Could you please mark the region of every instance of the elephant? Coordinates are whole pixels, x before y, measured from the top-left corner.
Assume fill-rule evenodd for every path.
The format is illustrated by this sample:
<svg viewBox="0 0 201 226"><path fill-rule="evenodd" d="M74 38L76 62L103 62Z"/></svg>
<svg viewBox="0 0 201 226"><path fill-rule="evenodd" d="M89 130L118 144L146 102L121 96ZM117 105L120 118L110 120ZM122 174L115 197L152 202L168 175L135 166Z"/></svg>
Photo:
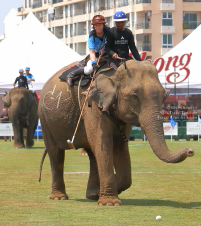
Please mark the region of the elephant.
<svg viewBox="0 0 201 226"><path fill-rule="evenodd" d="M9 93L4 97L2 99L6 107L8 107L8 112L9 118L12 123L13 128L14 132L14 144L13 148L21 148L25 147L24 143L23 132L23 128L27 128L26 146L27 148L31 148L34 144L34 140L33 139L34 135L34 131L36 130L38 123L38 104L32 93L32 92L25 88L21 87L19 88L15 88L11 89Z"/></svg>
<svg viewBox="0 0 201 226"><path fill-rule="evenodd" d="M90 162L90 170L86 194L86 198L97 200L99 205L122 205L117 195L130 187L132 182L131 175L131 165L128 144L122 135L123 133L128 139L132 129L132 125L141 126L145 133L154 152L158 158L167 163L178 163L194 155L194 151L189 148L185 148L173 154L168 148L165 141L161 113L161 107L169 92L163 88L158 78L158 73L155 67L151 62L145 61L139 62L134 60L130 60L116 69L104 69L97 73L91 89L89 93L90 106L86 105L73 143L76 149L80 148L84 148L87 152ZM48 153L50 161L52 174L52 191L50 197L51 199L60 200L68 199L66 192L63 175L64 171L65 150L72 149L67 140L72 138L81 111L80 110L85 97L77 93L87 94L87 87L72 87L68 87L67 84L59 79L62 72L73 66L75 62L54 74L45 84L41 92L41 99L39 105L39 112L46 149L44 154Z"/></svg>

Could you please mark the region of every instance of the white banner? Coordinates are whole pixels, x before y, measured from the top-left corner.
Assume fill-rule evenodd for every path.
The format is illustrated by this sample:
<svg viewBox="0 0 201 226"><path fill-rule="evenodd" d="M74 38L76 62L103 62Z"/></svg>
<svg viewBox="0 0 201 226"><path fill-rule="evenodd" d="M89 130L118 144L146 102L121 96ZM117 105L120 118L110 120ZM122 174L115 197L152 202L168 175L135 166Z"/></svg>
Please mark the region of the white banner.
<svg viewBox="0 0 201 226"><path fill-rule="evenodd" d="M167 136L168 134L168 136L172 135L176 135L177 137L178 133L178 123L173 127L172 128L171 123L163 123L164 135Z"/></svg>
<svg viewBox="0 0 201 226"><path fill-rule="evenodd" d="M13 130L12 123L0 123L0 136L14 136L14 134Z"/></svg>
<svg viewBox="0 0 201 226"><path fill-rule="evenodd" d="M186 134L189 135L198 135L200 134L201 136L201 124L200 126L199 122L187 122L186 125Z"/></svg>

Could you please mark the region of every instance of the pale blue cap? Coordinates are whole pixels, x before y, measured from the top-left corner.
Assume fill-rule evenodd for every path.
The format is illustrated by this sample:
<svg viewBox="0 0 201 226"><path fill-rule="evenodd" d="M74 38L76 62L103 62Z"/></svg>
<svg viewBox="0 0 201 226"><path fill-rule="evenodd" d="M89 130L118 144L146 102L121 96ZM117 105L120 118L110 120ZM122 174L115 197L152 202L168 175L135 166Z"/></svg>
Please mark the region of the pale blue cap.
<svg viewBox="0 0 201 226"><path fill-rule="evenodd" d="M19 72L24 72L24 70L23 69L19 69Z"/></svg>

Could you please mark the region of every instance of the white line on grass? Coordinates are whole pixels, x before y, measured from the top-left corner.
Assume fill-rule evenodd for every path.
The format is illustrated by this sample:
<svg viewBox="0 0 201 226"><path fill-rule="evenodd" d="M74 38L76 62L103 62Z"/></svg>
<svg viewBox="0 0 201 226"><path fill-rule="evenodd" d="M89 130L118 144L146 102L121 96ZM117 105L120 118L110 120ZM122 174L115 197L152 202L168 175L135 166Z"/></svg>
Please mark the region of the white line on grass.
<svg viewBox="0 0 201 226"><path fill-rule="evenodd" d="M172 174L201 174L201 172L166 172L166 174L169 174L167 173ZM165 172L153 172L149 171L151 172L131 172L134 174L164 174ZM64 172L64 174L89 174L89 172ZM22 172L7 173L1 172L0 171L0 175L9 174L22 174Z"/></svg>

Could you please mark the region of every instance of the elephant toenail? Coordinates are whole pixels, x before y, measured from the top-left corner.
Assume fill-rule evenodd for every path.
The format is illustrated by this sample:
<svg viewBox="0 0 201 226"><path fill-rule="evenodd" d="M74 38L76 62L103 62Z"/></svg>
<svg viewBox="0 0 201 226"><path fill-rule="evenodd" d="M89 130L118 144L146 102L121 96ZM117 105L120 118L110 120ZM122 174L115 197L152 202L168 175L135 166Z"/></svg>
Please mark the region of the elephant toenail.
<svg viewBox="0 0 201 226"><path fill-rule="evenodd" d="M97 205L101 206L104 204L100 203Z"/></svg>
<svg viewBox="0 0 201 226"><path fill-rule="evenodd" d="M59 198L57 197L55 197L54 200L59 200Z"/></svg>
<svg viewBox="0 0 201 226"><path fill-rule="evenodd" d="M107 203L106 206L113 206L113 204L111 203Z"/></svg>
<svg viewBox="0 0 201 226"><path fill-rule="evenodd" d="M115 203L114 206L120 206L122 204L118 203Z"/></svg>

